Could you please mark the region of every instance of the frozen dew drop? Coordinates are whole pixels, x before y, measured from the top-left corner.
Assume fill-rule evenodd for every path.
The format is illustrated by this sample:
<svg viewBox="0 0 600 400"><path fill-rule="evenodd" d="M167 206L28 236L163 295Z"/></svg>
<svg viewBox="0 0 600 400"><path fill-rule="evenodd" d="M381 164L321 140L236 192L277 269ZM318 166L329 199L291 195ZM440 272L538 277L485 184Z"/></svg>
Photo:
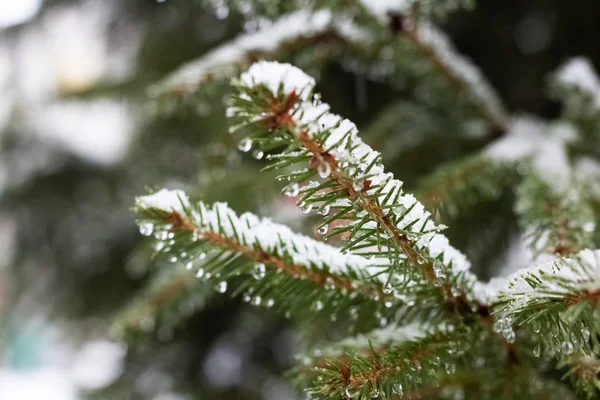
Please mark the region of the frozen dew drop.
<svg viewBox="0 0 600 400"><path fill-rule="evenodd" d="M220 293L225 293L227 290L227 282L225 281L221 281L215 286L215 290Z"/></svg>
<svg viewBox="0 0 600 400"><path fill-rule="evenodd" d="M542 345L538 344L534 347L533 351L533 355L536 357L540 357L541 351L541 346Z"/></svg>
<svg viewBox="0 0 600 400"><path fill-rule="evenodd" d="M252 300L251 304L257 306L259 306L261 303L261 297L259 296L255 296Z"/></svg>
<svg viewBox="0 0 600 400"><path fill-rule="evenodd" d="M402 384L398 383L395 383L392 387L392 392L397 395L401 396L403 393L403 388Z"/></svg>
<svg viewBox="0 0 600 400"><path fill-rule="evenodd" d="M327 234L328 230L328 226L326 225L321 225L317 230L319 234L323 235Z"/></svg>
<svg viewBox="0 0 600 400"><path fill-rule="evenodd" d="M392 293L393 288L391 284L392 283L388 283L384 285L383 289L383 293L388 294Z"/></svg>
<svg viewBox="0 0 600 400"><path fill-rule="evenodd" d="M202 278L204 275L204 271L201 267L196 273L196 277L198 278Z"/></svg>
<svg viewBox="0 0 600 400"><path fill-rule="evenodd" d="M252 141L248 138L244 138L246 139L242 139L238 144L238 149L243 152L249 152L252 146Z"/></svg>
<svg viewBox="0 0 600 400"><path fill-rule="evenodd" d="M359 393L360 392L356 390L350 386L349 386L345 389L345 393L348 398L356 398Z"/></svg>
<svg viewBox="0 0 600 400"><path fill-rule="evenodd" d="M329 164L325 162L324 162L320 164L318 168L318 173L321 178L328 178L331 173L331 168Z"/></svg>
<svg viewBox="0 0 600 400"><path fill-rule="evenodd" d="M252 275L257 280L259 280L265 277L266 273L266 268L265 264L259 263L260 264L255 264Z"/></svg>
<svg viewBox="0 0 600 400"><path fill-rule="evenodd" d="M152 235L154 229L154 225L151 223L143 223L145 224L141 224L139 228L140 232L143 236L148 236Z"/></svg>
<svg viewBox="0 0 600 400"><path fill-rule="evenodd" d="M258 149L257 149L253 151L252 154L253 157L258 160L262 159L264 155L264 152Z"/></svg>
<svg viewBox="0 0 600 400"><path fill-rule="evenodd" d="M583 337L584 341L588 341L590 337L590 333L589 329L584 327L581 332Z"/></svg>
<svg viewBox="0 0 600 400"><path fill-rule="evenodd" d="M299 193L299 187L298 183L294 183L285 187L283 191L284 195L288 196L289 197L294 197L298 195Z"/></svg>
<svg viewBox="0 0 600 400"><path fill-rule="evenodd" d="M273 300L272 298L268 300L266 304L268 308L271 308L275 303L274 298Z"/></svg>
<svg viewBox="0 0 600 400"><path fill-rule="evenodd" d="M191 270L193 265L193 263L192 262L188 262L186 265L186 269L189 270Z"/></svg>
<svg viewBox="0 0 600 400"><path fill-rule="evenodd" d="M155 238L159 240L165 241L166 240L168 236L168 232L164 230L162 230L155 233Z"/></svg>
<svg viewBox="0 0 600 400"><path fill-rule="evenodd" d="M306 204L301 207L301 211L306 214L308 214L312 209L312 204Z"/></svg>
<svg viewBox="0 0 600 400"><path fill-rule="evenodd" d="M574 347L572 343L572 342L567 340L562 343L561 348L562 353L569 355L573 353Z"/></svg>
<svg viewBox="0 0 600 400"><path fill-rule="evenodd" d="M513 329L508 329L503 332L503 335L508 343L514 343L516 339L516 335Z"/></svg>

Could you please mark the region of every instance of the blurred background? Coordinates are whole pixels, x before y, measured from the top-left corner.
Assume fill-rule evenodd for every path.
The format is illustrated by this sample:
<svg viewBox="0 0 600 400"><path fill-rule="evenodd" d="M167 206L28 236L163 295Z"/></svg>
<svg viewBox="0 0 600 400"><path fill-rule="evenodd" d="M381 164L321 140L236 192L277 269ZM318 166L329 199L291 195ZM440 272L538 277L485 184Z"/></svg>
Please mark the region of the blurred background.
<svg viewBox="0 0 600 400"><path fill-rule="evenodd" d="M140 235L130 211L135 196L160 187L185 188L206 201L225 200L240 213L247 210L276 219L312 236L314 224L287 197L279 196L280 185L268 174L258 174L262 163L239 151L227 131L224 108L227 91L167 112L147 97L148 87L179 66L245 31L252 31L264 21L245 19L228 9L224 0L204 2L189 0L0 0L0 396L1 400L142 399L165 400L204 399L302 399L289 385L283 372L294 364L293 353L302 346L301 321L292 321L195 283L182 282L183 300L171 302L168 310L157 317L151 310L137 309L123 316L123 310L158 272L182 267L155 256L152 240ZM570 56L586 55L599 67L600 2L589 0L507 0L500 2L480 2L473 12L457 12L443 24L459 49L475 61L496 88L511 111L555 117L561 110L548 96L546 76ZM343 63L333 62L321 72L319 88L334 110L364 127L384 105L408 95L349 71ZM497 248L509 249L515 225L511 210L488 204L463 224L494 225L494 234L469 237L466 229L449 233L459 248L483 264L498 263L482 241L492 240ZM481 145L482 138L449 143L439 131L438 152L413 139L405 157L383 158L389 169L410 186L415 178L459 154ZM310 328L313 336L331 337L326 326ZM122 331L134 324L135 334ZM493 206L497 218L488 214Z"/></svg>

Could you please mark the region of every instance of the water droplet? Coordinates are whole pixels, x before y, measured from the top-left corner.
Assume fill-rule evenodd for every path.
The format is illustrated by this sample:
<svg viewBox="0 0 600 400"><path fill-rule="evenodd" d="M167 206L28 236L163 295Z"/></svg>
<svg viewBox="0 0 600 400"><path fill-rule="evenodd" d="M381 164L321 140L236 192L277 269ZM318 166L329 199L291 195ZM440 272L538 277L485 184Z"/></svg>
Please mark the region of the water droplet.
<svg viewBox="0 0 600 400"><path fill-rule="evenodd" d="M582 227L585 232L593 232L595 229L595 224L593 221L589 221L585 223L584 223Z"/></svg>
<svg viewBox="0 0 600 400"><path fill-rule="evenodd" d="M251 299L252 299L250 295L249 294L245 294L243 297L243 301L247 303L250 303Z"/></svg>
<svg viewBox="0 0 600 400"><path fill-rule="evenodd" d="M286 186L283 191L284 195L288 196L289 197L294 197L298 195L299 193L299 187L298 183L293 183L293 184Z"/></svg>
<svg viewBox="0 0 600 400"><path fill-rule="evenodd" d="M380 327L383 327L387 326L388 322L388 319L384 317L382 317L381 319L380 317L379 323Z"/></svg>
<svg viewBox="0 0 600 400"><path fill-rule="evenodd" d="M542 345L538 344L534 347L533 351L533 355L536 357L540 357L541 351L541 346Z"/></svg>
<svg viewBox="0 0 600 400"><path fill-rule="evenodd" d="M375 388L371 391L370 396L372 398L378 398L380 394L380 391L376 388Z"/></svg>
<svg viewBox="0 0 600 400"><path fill-rule="evenodd" d="M352 185L353 189L358 192L360 192L362 190L363 186L363 182L359 181L354 181Z"/></svg>
<svg viewBox="0 0 600 400"><path fill-rule="evenodd" d="M395 383L392 387L392 392L397 395L401 396L403 393L403 388L402 384L398 383Z"/></svg>
<svg viewBox="0 0 600 400"><path fill-rule="evenodd" d="M169 232L167 236L168 239L174 239L175 235L175 233L173 232ZM174 240L173 242L170 244L174 244Z"/></svg>
<svg viewBox="0 0 600 400"><path fill-rule="evenodd" d="M255 296L252 300L251 304L257 306L259 306L261 303L261 297L259 296Z"/></svg>
<svg viewBox="0 0 600 400"><path fill-rule="evenodd" d="M275 303L274 298L273 300L272 298L268 300L266 304L268 308L271 308Z"/></svg>
<svg viewBox="0 0 600 400"><path fill-rule="evenodd" d="M149 236L153 233L154 227L155 226L151 223L143 223L145 224L141 224L139 228L141 234L145 236Z"/></svg>
<svg viewBox="0 0 600 400"><path fill-rule="evenodd" d="M188 262L186 265L186 269L189 270L191 270L193 266L193 263L192 262Z"/></svg>
<svg viewBox="0 0 600 400"><path fill-rule="evenodd" d="M155 238L162 241L166 240L168 236L168 232L164 230L162 230L155 233Z"/></svg>
<svg viewBox="0 0 600 400"><path fill-rule="evenodd" d="M454 363L446 363L444 367L447 374L454 374L456 370L456 367Z"/></svg>
<svg viewBox="0 0 600 400"><path fill-rule="evenodd" d="M215 286L215 290L220 293L225 293L227 290L227 282L225 281L221 281Z"/></svg>
<svg viewBox="0 0 600 400"><path fill-rule="evenodd" d="M243 152L249 152L252 146L252 141L248 138L244 138L246 139L242 139L238 144L238 149Z"/></svg>
<svg viewBox="0 0 600 400"><path fill-rule="evenodd" d="M568 355L572 354L574 349L573 343L567 340L568 341L564 341L561 346L561 352Z"/></svg>
<svg viewBox="0 0 600 400"><path fill-rule="evenodd" d="M346 396L350 398L355 398L359 393L360 392L356 390L350 386L346 388L345 391Z"/></svg>
<svg viewBox="0 0 600 400"><path fill-rule="evenodd" d="M199 254L198 257L200 260L204 260L206 257L206 253L203 252Z"/></svg>
<svg viewBox="0 0 600 400"><path fill-rule="evenodd" d="M252 154L253 157L258 160L262 159L264 155L264 152L258 149L257 149L253 151Z"/></svg>
<svg viewBox="0 0 600 400"><path fill-rule="evenodd" d="M318 300L315 304L315 308L318 312L319 311L323 310L324 306L323 302L319 301Z"/></svg>
<svg viewBox="0 0 600 400"><path fill-rule="evenodd" d="M169 258L169 260L172 264L173 263L177 262L178 258L175 256L173 256Z"/></svg>
<svg viewBox="0 0 600 400"><path fill-rule="evenodd" d="M386 301L385 303L385 307L387 308L391 308L393 304L391 301Z"/></svg>
<svg viewBox="0 0 600 400"><path fill-rule="evenodd" d="M513 329L511 328L512 329L508 329L503 332L503 335L508 343L514 343L516 339L516 335Z"/></svg>
<svg viewBox="0 0 600 400"><path fill-rule="evenodd" d="M326 206L321 207L318 212L321 215L325 215L329 214L330 208L330 206L328 205L324 205Z"/></svg>
<svg viewBox="0 0 600 400"><path fill-rule="evenodd" d="M534 322L533 320L532 326L533 330L535 333L539 333L541 329L541 325L540 321L536 320Z"/></svg>
<svg viewBox="0 0 600 400"><path fill-rule="evenodd" d="M393 287L392 287L391 283L386 283L388 284L385 284L382 290L383 290L383 293L388 294L389 294L393 291Z"/></svg>
<svg viewBox="0 0 600 400"><path fill-rule="evenodd" d="M303 213L308 214L312 209L312 204L306 204L302 206L300 208Z"/></svg>
<svg viewBox="0 0 600 400"><path fill-rule="evenodd" d="M584 341L588 341L590 337L590 333L589 329L584 327L581 332L583 337Z"/></svg>
<svg viewBox="0 0 600 400"><path fill-rule="evenodd" d="M321 225L317 230L319 234L324 235L328 232L328 226L326 225Z"/></svg>
<svg viewBox="0 0 600 400"><path fill-rule="evenodd" d="M321 178L327 178L331 173L331 169L329 164L325 162L324 162L320 164L318 168L318 173Z"/></svg>
<svg viewBox="0 0 600 400"><path fill-rule="evenodd" d="M204 270L201 268L197 271L196 276L198 278L202 278L204 275Z"/></svg>
<svg viewBox="0 0 600 400"><path fill-rule="evenodd" d="M266 273L266 268L265 264L259 263L260 264L255 264L252 275L257 280L259 280L265 277Z"/></svg>

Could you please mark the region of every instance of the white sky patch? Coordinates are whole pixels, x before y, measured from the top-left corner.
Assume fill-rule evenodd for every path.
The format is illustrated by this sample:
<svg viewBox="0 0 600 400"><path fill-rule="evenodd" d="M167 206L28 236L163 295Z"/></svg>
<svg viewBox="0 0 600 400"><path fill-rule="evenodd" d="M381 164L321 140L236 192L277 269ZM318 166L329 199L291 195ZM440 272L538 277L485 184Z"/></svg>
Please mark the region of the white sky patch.
<svg viewBox="0 0 600 400"><path fill-rule="evenodd" d="M29 118L29 122L35 130L37 135L61 146L78 156L94 163L105 165L110 165L119 162L126 154L133 134L134 122L130 116L128 108L123 104L115 101L104 99L105 100L82 101L69 101L53 103L32 114Z"/></svg>
<svg viewBox="0 0 600 400"><path fill-rule="evenodd" d="M0 0L0 30L6 28L26 22L34 17L42 6L42 0Z"/></svg>

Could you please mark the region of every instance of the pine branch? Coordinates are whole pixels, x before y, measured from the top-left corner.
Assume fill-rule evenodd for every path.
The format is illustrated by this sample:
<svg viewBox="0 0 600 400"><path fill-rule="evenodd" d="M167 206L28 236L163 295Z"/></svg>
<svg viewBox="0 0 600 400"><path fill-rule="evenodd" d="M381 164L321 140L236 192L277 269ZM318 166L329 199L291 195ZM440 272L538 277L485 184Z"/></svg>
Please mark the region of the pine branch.
<svg viewBox="0 0 600 400"><path fill-rule="evenodd" d="M181 265L161 271L158 277L154 278L150 286L134 299L115 319L111 328L111 333L114 338L120 338L131 336L140 331L144 332L153 331L155 327L161 327L168 319L170 325L184 317L188 316L205 302L207 288L198 282L196 275L199 268L190 266L189 270ZM158 320L166 320L161 322Z"/></svg>
<svg viewBox="0 0 600 400"><path fill-rule="evenodd" d="M506 278L494 278L484 290L488 293L496 292L496 296L491 296L490 301L496 303L494 312L497 316L495 330L514 341L515 335L513 326L526 325L536 335L536 339L555 352L568 355L576 351L589 355L598 341L598 328L594 321L600 293L600 287L598 279L600 268L600 251L584 250L567 258L556 258L551 261L519 271Z"/></svg>
<svg viewBox="0 0 600 400"><path fill-rule="evenodd" d="M458 92L465 93L471 107L500 134L504 133L508 128L508 118L498 97L493 89L487 82L479 70L469 61L457 53L450 41L443 32L426 20L413 20L400 16L403 20L402 25L402 35L418 48L425 57L429 59L434 67Z"/></svg>
<svg viewBox="0 0 600 400"><path fill-rule="evenodd" d="M402 183L383 171L379 154L362 142L353 123L328 112L328 105L311 96L315 81L298 69L287 64L261 62L255 64L235 82L240 94L234 96L229 113L241 120L241 124L233 127L232 133L243 128L250 134L241 143L240 148L248 152L255 142L256 152L283 148L281 153L271 157L277 161L267 168L281 168L301 162L307 163L309 167L278 177L292 182L285 191L298 194L299 184L318 174L324 181L311 183L303 188L300 204L308 212L315 204L329 212L331 207L337 214L328 218L323 226L337 220L344 220L348 223L342 228L334 228L328 236L350 232L345 248L352 251L371 247L385 248L392 262L400 266L404 274L414 274L418 270L422 279L441 289L449 304L460 305L462 293L467 293L474 278L469 272L469 263L459 251L450 246L421 204L411 195L402 193Z"/></svg>
<svg viewBox="0 0 600 400"><path fill-rule="evenodd" d="M239 291L246 290L255 296L252 304L272 306L275 302L279 308L291 311L298 315L314 315L322 312L328 315L349 312L359 303L361 315L374 324L380 324L382 319L388 320L398 312L408 315L423 317L435 315L438 301L422 292L418 286L404 290L403 276L393 273L389 279L390 267L388 260L379 258L368 259L355 255L342 254L335 248L291 232L287 227L257 217L248 213L238 216L223 203L217 203L210 209L200 202L194 209L182 192L164 190L149 196L138 197L135 210L140 218L140 228L146 232L153 231L158 238L165 241L163 246L175 260L206 260L198 271L197 276L217 280L217 291L224 292L227 287L227 280L242 274L250 278L244 280ZM413 296L425 300L417 307L403 302ZM385 284L405 294L401 297L384 289ZM207 253L215 256L207 258Z"/></svg>
<svg viewBox="0 0 600 400"><path fill-rule="evenodd" d="M589 399L596 398L600 395L600 361L598 358L597 354L593 356L587 355L576 354L569 357L565 357L562 362L557 366L560 368L566 367L570 370L564 374L563 379L569 378L577 391Z"/></svg>
<svg viewBox="0 0 600 400"><path fill-rule="evenodd" d="M517 201L515 207L521 224L527 233L529 245L535 257L545 252L561 256L566 256L576 253L585 248L592 248L595 225L594 213L584 193L583 184L571 184L566 191L558 191L536 175L532 174L525 179L517 190Z"/></svg>
<svg viewBox="0 0 600 400"><path fill-rule="evenodd" d="M182 66L150 90L153 97L177 97L190 95L209 83L228 79L244 70L257 60L276 57L280 59L286 54L294 54L303 49L311 49L324 44L336 44L336 46L328 46L321 56L331 59L340 51L335 51L335 47L346 47L359 40L365 40L362 32L345 18L333 19L331 11L327 9L315 11L299 10L283 16L271 25L252 33L246 33L198 58ZM310 58L314 64L317 54L313 54Z"/></svg>

